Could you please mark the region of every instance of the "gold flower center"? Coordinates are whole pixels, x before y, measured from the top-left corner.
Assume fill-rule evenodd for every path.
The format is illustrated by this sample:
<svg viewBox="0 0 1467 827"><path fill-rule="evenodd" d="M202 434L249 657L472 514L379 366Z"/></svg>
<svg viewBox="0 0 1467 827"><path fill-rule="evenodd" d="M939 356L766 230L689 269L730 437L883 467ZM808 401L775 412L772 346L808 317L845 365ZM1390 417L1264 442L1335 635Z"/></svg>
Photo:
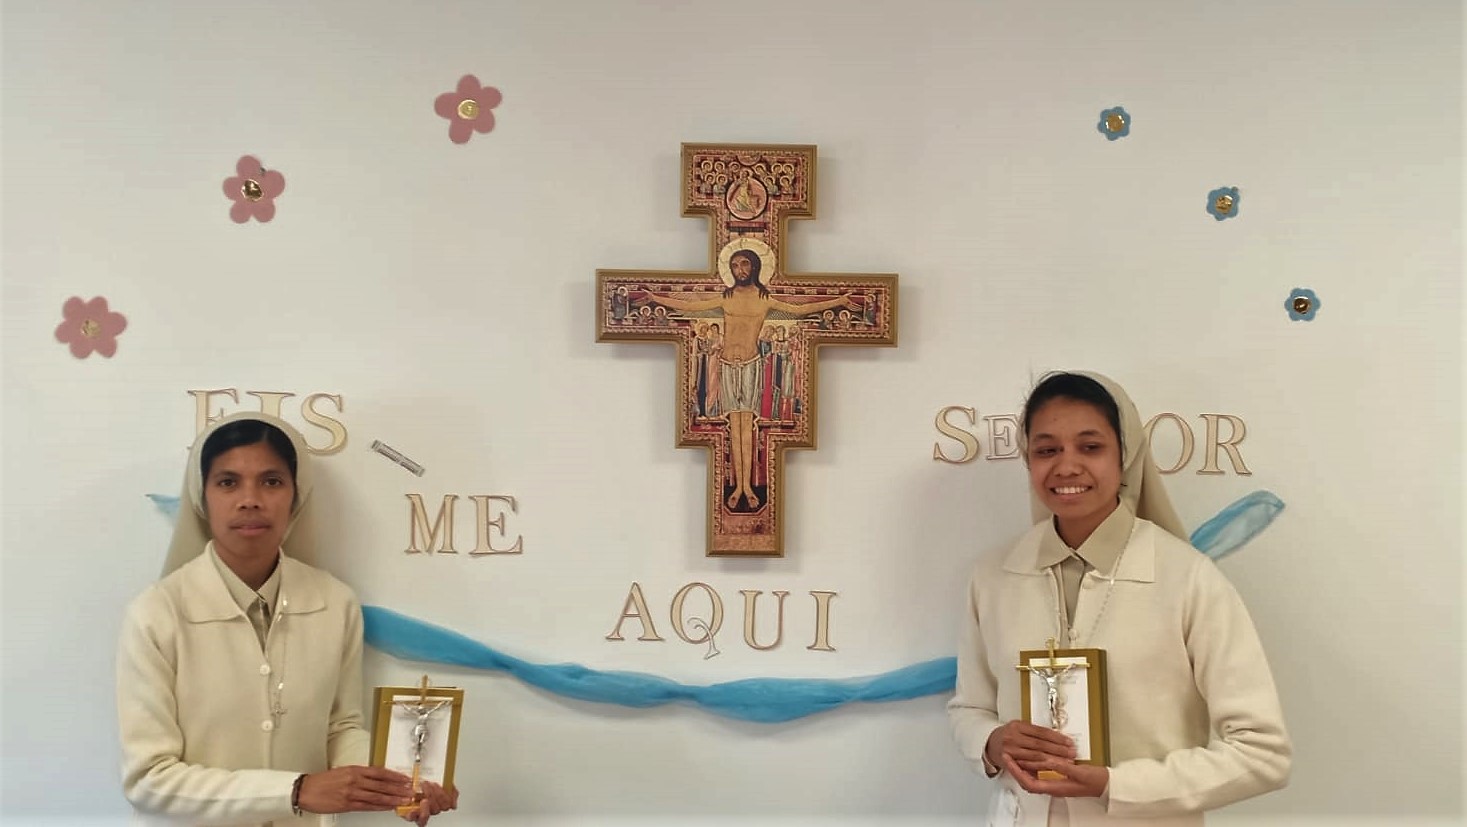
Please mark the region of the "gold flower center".
<svg viewBox="0 0 1467 827"><path fill-rule="evenodd" d="M1309 298L1305 296L1294 297L1293 304L1293 309L1298 313L1302 314L1308 312L1311 306L1311 302Z"/></svg>
<svg viewBox="0 0 1467 827"><path fill-rule="evenodd" d="M88 319L83 321L80 327L82 335L88 338L95 338L100 334L101 328L100 323L95 320Z"/></svg>
<svg viewBox="0 0 1467 827"><path fill-rule="evenodd" d="M1125 127L1125 119L1118 113L1112 113L1106 116L1106 126L1109 131L1114 132L1119 132Z"/></svg>
<svg viewBox="0 0 1467 827"><path fill-rule="evenodd" d="M1226 214L1232 211L1234 204L1234 199L1229 195L1219 195L1215 202L1215 208L1218 212Z"/></svg>
<svg viewBox="0 0 1467 827"><path fill-rule="evenodd" d="M246 179L241 186L241 194L248 200L253 202L258 201L263 197L263 191L261 185L256 181L252 179Z"/></svg>
<svg viewBox="0 0 1467 827"><path fill-rule="evenodd" d="M472 120L476 118L479 113L479 105L477 101L472 99L465 99L458 104L457 111L460 117L467 120Z"/></svg>

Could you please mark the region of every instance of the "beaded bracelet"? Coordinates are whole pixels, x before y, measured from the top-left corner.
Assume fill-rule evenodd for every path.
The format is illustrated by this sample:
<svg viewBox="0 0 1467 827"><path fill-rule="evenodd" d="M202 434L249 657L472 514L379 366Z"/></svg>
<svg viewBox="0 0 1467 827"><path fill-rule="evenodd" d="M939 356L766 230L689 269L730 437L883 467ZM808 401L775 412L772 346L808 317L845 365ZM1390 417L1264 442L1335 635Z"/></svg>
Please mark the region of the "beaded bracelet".
<svg viewBox="0 0 1467 827"><path fill-rule="evenodd" d="M294 815L298 817L303 816L304 813L299 804L301 789L307 774L301 774L294 780L291 796L291 805Z"/></svg>

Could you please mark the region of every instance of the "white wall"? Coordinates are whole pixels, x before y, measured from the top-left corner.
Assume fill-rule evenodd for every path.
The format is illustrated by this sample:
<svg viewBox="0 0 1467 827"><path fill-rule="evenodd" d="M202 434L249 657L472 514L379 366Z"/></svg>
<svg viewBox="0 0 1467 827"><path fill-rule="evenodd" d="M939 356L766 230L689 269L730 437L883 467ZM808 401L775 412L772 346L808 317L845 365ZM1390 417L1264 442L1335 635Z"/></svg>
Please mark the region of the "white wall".
<svg viewBox="0 0 1467 827"><path fill-rule="evenodd" d="M750 676L838 677L869 674L953 653L961 583L974 556L1024 528L1023 470L1014 462L935 463L932 417L945 404L1012 412L1033 375L1056 366L1100 369L1129 386L1144 414L1226 412L1245 418L1251 476L1174 474L1169 489L1190 527L1249 490L1269 488L1289 506L1264 536L1222 564L1251 607L1274 664L1297 751L1289 789L1226 811L1232 818L1290 823L1458 821L1462 815L1462 16L1456 2L964 2L524 3L259 2L246 5L13 0L4 5L3 806L6 824L121 820L111 682L115 627L125 602L156 575L170 528L143 494L176 493L195 418L190 388L341 393L351 443L326 463L338 542L326 560L365 600L458 630L531 660L644 671L696 684ZM705 263L705 225L678 216L677 157L681 141L818 143L820 220L797 225L788 252L793 270L899 272L903 331L898 349L827 351L822 358L820 450L788 457L787 559L770 562L703 557L703 454L673 448L671 349L592 341L592 283L596 267L691 268ZM431 668L435 679L469 688L459 824L691 817L971 821L987 797L950 742L941 697L854 707L780 726L734 723L686 706L639 711L561 700L502 676ZM673 590L696 579L717 587L737 616L738 589L836 590L833 654L806 651L808 616L792 611L787 645L756 653L727 633L717 659L683 643L605 642L633 580L663 618ZM405 556L407 493L515 494L523 557ZM51 336L68 296L105 295L130 321L115 358L75 360ZM431 102L466 72L504 91L495 132L452 146ZM235 226L218 188L246 152L287 175L274 222ZM1132 136L1108 143L1093 128L1100 109L1116 103L1135 116ZM1292 287L1313 287L1324 301L1316 322L1290 322L1282 305ZM1202 211L1208 189L1241 186L1241 215L1219 224ZM412 681L425 667L369 654L368 684ZM429 467L420 481L366 450L373 438L398 446Z"/></svg>

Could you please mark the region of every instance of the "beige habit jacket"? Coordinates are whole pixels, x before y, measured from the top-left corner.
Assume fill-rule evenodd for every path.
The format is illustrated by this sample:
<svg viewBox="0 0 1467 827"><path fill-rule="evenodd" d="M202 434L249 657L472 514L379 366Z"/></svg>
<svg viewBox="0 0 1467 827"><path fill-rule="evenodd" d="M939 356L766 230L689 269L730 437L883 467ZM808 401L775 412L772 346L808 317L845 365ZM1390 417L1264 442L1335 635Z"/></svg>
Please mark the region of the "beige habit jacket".
<svg viewBox="0 0 1467 827"><path fill-rule="evenodd" d="M1291 749L1273 679L1256 631L1238 594L1209 558L1150 522L1138 519L1107 601L1108 578L1090 570L1082 581L1074 625L1082 646L1106 649L1109 678L1111 773L1106 798L1065 798L1070 825L1201 825L1202 812L1284 786L1289 774ZM964 755L979 773L989 733L1006 721L1021 718L1018 652L1043 648L1048 637L1063 640L1057 623L1060 586L1051 568L1041 567L1037 559L1044 523L1030 530L1007 554L991 555L978 564L971 581L959 652L956 694L948 706L954 733ZM1017 808L1016 824L1035 827L1047 824L1050 798L1024 793L1007 773L1000 773L995 803Z"/></svg>
<svg viewBox="0 0 1467 827"><path fill-rule="evenodd" d="M208 552L193 559L136 598L125 613L118 656L118 709L123 756L123 790L137 811L136 824L318 825L330 817L293 817L289 797L298 774L367 762L370 743L361 714L362 615L352 590L330 575L282 554L280 589L264 652L251 624L228 591Z"/></svg>

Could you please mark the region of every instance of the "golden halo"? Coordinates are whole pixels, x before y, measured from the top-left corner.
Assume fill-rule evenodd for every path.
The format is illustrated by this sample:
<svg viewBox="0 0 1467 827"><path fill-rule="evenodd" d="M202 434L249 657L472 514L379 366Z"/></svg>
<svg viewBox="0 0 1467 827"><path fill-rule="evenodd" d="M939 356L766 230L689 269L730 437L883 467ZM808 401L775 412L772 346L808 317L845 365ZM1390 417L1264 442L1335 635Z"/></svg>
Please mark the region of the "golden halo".
<svg viewBox="0 0 1467 827"><path fill-rule="evenodd" d="M767 286L775 273L775 253L765 242L753 237L739 237L727 243L719 252L717 260L718 273L726 286L732 287L735 283L730 267L730 258L733 252L740 250L748 250L753 252L759 257L761 264L759 281Z"/></svg>

